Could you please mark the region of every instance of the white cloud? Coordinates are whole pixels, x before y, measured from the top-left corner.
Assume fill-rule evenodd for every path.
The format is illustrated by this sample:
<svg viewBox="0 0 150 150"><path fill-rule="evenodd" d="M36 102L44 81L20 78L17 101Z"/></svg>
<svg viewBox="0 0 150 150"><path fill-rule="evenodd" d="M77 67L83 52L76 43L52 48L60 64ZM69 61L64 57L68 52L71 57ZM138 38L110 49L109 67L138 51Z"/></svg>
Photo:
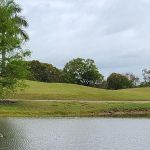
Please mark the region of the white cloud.
<svg viewBox="0 0 150 150"><path fill-rule="evenodd" d="M137 74L141 74L141 70L145 67L150 66L150 27L150 4L149 0L29 0L17 0L17 2L21 4L24 10L24 14L29 21L30 26L28 30L31 39L27 46L33 51L32 58L41 60L45 62L51 63L59 67L63 67L66 62L71 59L77 57L91 58L95 60L98 66L104 74L108 75L110 73L115 71L120 72L134 72Z"/></svg>

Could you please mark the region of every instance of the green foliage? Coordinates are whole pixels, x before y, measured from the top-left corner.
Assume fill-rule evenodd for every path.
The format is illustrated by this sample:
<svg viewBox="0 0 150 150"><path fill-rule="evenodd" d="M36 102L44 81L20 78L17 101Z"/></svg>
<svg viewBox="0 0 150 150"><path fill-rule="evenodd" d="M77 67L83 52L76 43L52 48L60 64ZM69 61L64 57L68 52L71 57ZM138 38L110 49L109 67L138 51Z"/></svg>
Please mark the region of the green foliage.
<svg viewBox="0 0 150 150"><path fill-rule="evenodd" d="M130 88L134 85L132 85L132 81L130 80L125 76L120 74L114 73L112 73L107 79L107 83L108 89L111 89L115 90L120 89Z"/></svg>
<svg viewBox="0 0 150 150"><path fill-rule="evenodd" d="M44 82L61 82L62 80L62 71L59 69L58 69L52 65L51 64L43 63L33 60L35 61L28 62L29 70L31 73L29 77L30 80L34 80Z"/></svg>
<svg viewBox="0 0 150 150"><path fill-rule="evenodd" d="M77 84L88 86L95 86L97 84L101 83L103 79L103 76L99 73L98 69L95 64L94 61L95 60L88 59L76 58L78 59L74 59L68 62L65 66L63 70L64 74L64 78L65 82Z"/></svg>
<svg viewBox="0 0 150 150"><path fill-rule="evenodd" d="M29 39L27 34L26 33L23 29L23 28L28 26L28 24L24 17L20 16L20 14L22 10L18 4L17 4L12 0L1 0L0 5L0 92L0 98L2 98L4 94L5 93L12 91L19 85L21 85L21 80L25 78L27 74L26 65L24 62L25 58L30 55L30 51L26 50L23 50L21 47L23 43Z"/></svg>

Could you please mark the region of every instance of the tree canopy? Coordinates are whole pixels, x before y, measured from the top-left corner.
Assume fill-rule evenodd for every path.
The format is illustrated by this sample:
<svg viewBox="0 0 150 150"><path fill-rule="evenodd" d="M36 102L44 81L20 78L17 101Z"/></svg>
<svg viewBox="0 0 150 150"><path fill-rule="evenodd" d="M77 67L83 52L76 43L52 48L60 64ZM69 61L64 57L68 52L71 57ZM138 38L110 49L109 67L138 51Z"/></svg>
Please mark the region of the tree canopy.
<svg viewBox="0 0 150 150"><path fill-rule="evenodd" d="M31 80L35 80L43 82L61 82L62 80L62 71L59 69L53 66L52 64L42 63L36 60L35 60L28 62L28 65L30 73L29 79Z"/></svg>
<svg viewBox="0 0 150 150"><path fill-rule="evenodd" d="M99 73L99 71L94 62L95 61L91 59L87 59L77 58L78 59L74 59L68 62L65 66L63 70L64 72L65 77L64 78L65 81L71 83L79 84L87 86L93 86L102 82L103 78L102 74Z"/></svg>
<svg viewBox="0 0 150 150"><path fill-rule="evenodd" d="M118 90L119 89L131 88L133 85L132 86L132 81L130 80L124 75L116 73L112 73L107 79L107 85L108 89Z"/></svg>

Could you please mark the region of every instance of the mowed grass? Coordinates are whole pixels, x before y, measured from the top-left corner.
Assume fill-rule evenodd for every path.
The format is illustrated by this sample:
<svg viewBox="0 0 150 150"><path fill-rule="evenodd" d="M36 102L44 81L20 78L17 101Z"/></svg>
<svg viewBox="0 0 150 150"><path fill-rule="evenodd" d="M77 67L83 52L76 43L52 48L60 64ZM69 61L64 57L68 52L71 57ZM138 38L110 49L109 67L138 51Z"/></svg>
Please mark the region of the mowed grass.
<svg viewBox="0 0 150 150"><path fill-rule="evenodd" d="M55 83L46 83L30 81L26 81L28 85L26 89L22 91L18 91L14 97L9 97L11 98L20 100L13 103L0 103L0 116L17 117L75 117L94 117L98 116L109 117L150 117L150 88L140 88L132 89L116 90L118 91L100 89L71 84ZM43 100L55 100L57 101L41 101ZM28 101L20 101L22 100L30 100ZM33 101L35 100L42 100L40 101ZM63 100L61 102L57 100ZM74 99L76 101L70 101ZM97 101L103 101L101 102L95 102ZM119 102L112 102L117 101Z"/></svg>
<svg viewBox="0 0 150 150"><path fill-rule="evenodd" d="M150 88L138 88L132 89L116 90L109 90L94 88L77 85L73 84L57 83L46 83L30 81L26 81L28 86L25 90L21 91L19 91L16 95L12 97L12 95L10 98L18 99L23 100L85 100L96 101L94 100L103 101L149 101L150 99Z"/></svg>
<svg viewBox="0 0 150 150"><path fill-rule="evenodd" d="M150 117L150 103L135 103L129 102L131 103L123 102L114 103L110 102L99 103L93 102L94 103L84 102L37 102L33 101L29 102L25 101L17 101L17 102L10 104L0 104L0 117L94 117L98 116L101 117L129 117Z"/></svg>

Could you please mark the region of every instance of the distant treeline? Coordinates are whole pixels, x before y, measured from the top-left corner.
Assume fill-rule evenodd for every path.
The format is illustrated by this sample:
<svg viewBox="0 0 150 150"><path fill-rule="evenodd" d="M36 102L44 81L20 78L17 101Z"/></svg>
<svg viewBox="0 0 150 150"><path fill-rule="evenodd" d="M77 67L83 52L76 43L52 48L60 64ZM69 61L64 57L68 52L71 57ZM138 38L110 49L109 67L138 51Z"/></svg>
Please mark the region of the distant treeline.
<svg viewBox="0 0 150 150"><path fill-rule="evenodd" d="M98 69L94 62L94 60L90 59L86 59L79 58L71 60L67 63L66 64L63 69L59 69L52 65L53 64L42 63L36 60L31 61L27 62L28 68L30 73L28 77L29 80L33 80L38 81L52 83L69 83L82 85L100 88L114 89L113 90L129 88L142 87L146 87L150 86L150 70L146 69L143 70L143 82L140 82L140 79L132 73L128 73L122 74L114 73L110 74L108 78L105 81L104 77Z"/></svg>

